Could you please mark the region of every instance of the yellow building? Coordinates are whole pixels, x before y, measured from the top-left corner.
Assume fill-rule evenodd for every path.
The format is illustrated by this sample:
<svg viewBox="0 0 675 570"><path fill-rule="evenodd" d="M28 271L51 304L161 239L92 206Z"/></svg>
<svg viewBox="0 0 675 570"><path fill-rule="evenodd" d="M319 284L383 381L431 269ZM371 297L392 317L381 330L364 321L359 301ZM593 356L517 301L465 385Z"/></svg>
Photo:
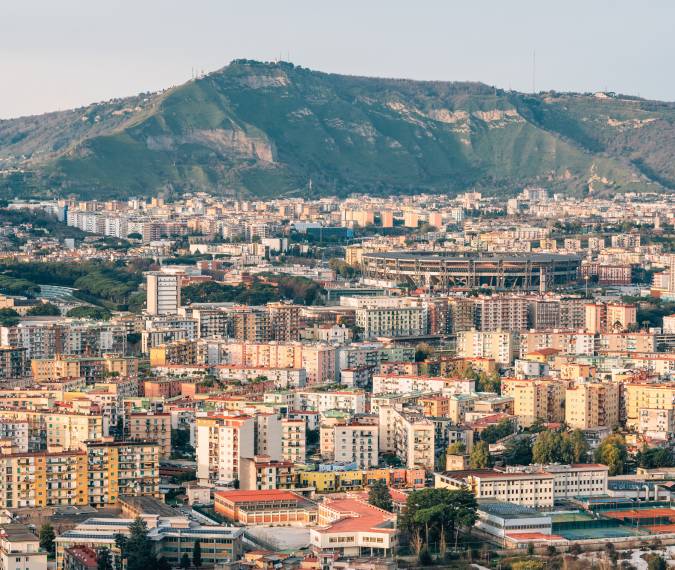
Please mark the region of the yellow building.
<svg viewBox="0 0 675 570"><path fill-rule="evenodd" d="M511 378L503 378L501 382L503 396L511 396L514 400L514 413L518 418L519 424L523 427L529 427L538 420L542 420L546 422L562 422L565 416L564 408L565 402L565 384L549 378L523 379Z"/></svg>
<svg viewBox="0 0 675 570"><path fill-rule="evenodd" d="M150 364L152 367L157 366L164 366L174 364L190 365L197 364L198 349L196 341L188 340L184 339L150 348Z"/></svg>
<svg viewBox="0 0 675 570"><path fill-rule="evenodd" d="M77 357L57 355L52 358L35 359L31 360L31 370L36 382L41 383L51 380L67 378L77 378L84 376L93 379L102 377L106 374L124 377L137 376L138 372L138 359L134 357L127 357L114 354L107 354L100 357Z"/></svg>
<svg viewBox="0 0 675 570"><path fill-rule="evenodd" d="M125 426L126 434L130 440L153 441L158 443L160 451L160 459L169 458L171 454L171 418L169 413L132 413L127 416L125 420Z"/></svg>
<svg viewBox="0 0 675 570"><path fill-rule="evenodd" d="M651 353L656 351L656 334L644 331L633 333L609 333L601 334L600 336L598 349L600 353L623 352Z"/></svg>
<svg viewBox="0 0 675 570"><path fill-rule="evenodd" d="M0 455L0 508L39 507L74 505L86 505L88 500L87 455L83 452L60 452L56 453L39 452Z"/></svg>
<svg viewBox="0 0 675 570"><path fill-rule="evenodd" d="M99 439L108 435L108 420L99 414L68 412L43 413L43 420L46 431L48 449L77 450L86 450L85 441Z"/></svg>
<svg viewBox="0 0 675 570"><path fill-rule="evenodd" d="M100 507L117 503L120 496L151 496L160 499L159 484L159 461L160 449L157 443L125 441L127 442L88 442L87 447L87 457L89 472L89 503L94 506Z"/></svg>
<svg viewBox="0 0 675 570"><path fill-rule="evenodd" d="M76 378L80 377L80 360L75 358L71 359L59 357L45 359L32 359L31 364L32 375L37 383L59 378Z"/></svg>
<svg viewBox="0 0 675 570"><path fill-rule="evenodd" d="M623 385L626 414L626 423L628 427L634 427L639 427L640 410L646 409L659 410L671 410L675 409L675 384L627 383Z"/></svg>
<svg viewBox="0 0 675 570"><path fill-rule="evenodd" d="M620 384L605 382L584 382L568 388L566 392L566 402L565 421L571 428L586 429L598 427L607 427L612 428L619 423L620 413Z"/></svg>
<svg viewBox="0 0 675 570"><path fill-rule="evenodd" d="M428 417L448 417L449 413L449 399L447 396L437 395L423 396L418 400L418 404L422 406L423 414Z"/></svg>

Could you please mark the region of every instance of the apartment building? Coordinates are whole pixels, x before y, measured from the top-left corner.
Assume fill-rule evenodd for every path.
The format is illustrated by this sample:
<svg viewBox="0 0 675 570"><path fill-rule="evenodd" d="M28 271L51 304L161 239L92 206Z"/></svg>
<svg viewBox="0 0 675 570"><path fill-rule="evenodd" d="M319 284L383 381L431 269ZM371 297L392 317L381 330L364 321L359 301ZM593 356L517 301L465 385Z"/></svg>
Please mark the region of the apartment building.
<svg viewBox="0 0 675 570"><path fill-rule="evenodd" d="M598 353L632 352L641 353L652 353L656 352L657 344L657 338L656 334L645 331L631 333L604 333L600 335L597 347Z"/></svg>
<svg viewBox="0 0 675 570"><path fill-rule="evenodd" d="M461 331L457 333L457 355L464 358L486 358L495 360L500 366L507 366L512 363L517 352L517 333L506 331L480 331L473 330L469 331Z"/></svg>
<svg viewBox="0 0 675 570"><path fill-rule="evenodd" d="M4 570L47 570L48 566L47 559L47 551L41 548L39 538L28 526L16 523L8 523L0 526L0 567Z"/></svg>
<svg viewBox="0 0 675 570"><path fill-rule="evenodd" d="M376 481L382 480L391 488L400 489L404 488L415 489L424 487L426 483L426 471L421 468L412 469L398 468L385 468L381 469L338 471L298 471L297 476L298 485L303 488L312 487L319 493L345 492L365 489Z"/></svg>
<svg viewBox="0 0 675 570"><path fill-rule="evenodd" d="M631 427L638 428L640 421L640 416L641 410L671 410L675 409L675 385L671 384L657 383L650 384L648 383L628 382L623 385L627 427Z"/></svg>
<svg viewBox="0 0 675 570"><path fill-rule="evenodd" d="M274 460L279 460L283 459L282 443L282 419L278 413L274 412L261 412L255 413L255 451L256 455L266 456Z"/></svg>
<svg viewBox="0 0 675 570"><path fill-rule="evenodd" d="M41 452L0 454L0 508L7 509L26 507L44 507L88 504L87 454L83 451L62 451L53 453Z"/></svg>
<svg viewBox="0 0 675 570"><path fill-rule="evenodd" d="M133 413L126 415L124 424L125 435L129 440L152 441L158 443L160 454L160 459L168 459L171 455L171 417L170 413L147 412L149 413Z"/></svg>
<svg viewBox="0 0 675 570"><path fill-rule="evenodd" d="M439 392L445 388L458 385L457 391L462 392L468 392L472 390L474 382L467 380L464 382L455 382L447 378L439 377L420 376L393 374L375 374L373 377L373 394L424 392Z"/></svg>
<svg viewBox="0 0 675 570"><path fill-rule="evenodd" d="M255 418L247 415L221 415L217 416L197 417L196 424L197 479L204 483L230 484L240 478L240 462L242 457L253 457L255 453Z"/></svg>
<svg viewBox="0 0 675 570"><path fill-rule="evenodd" d="M265 455L256 455L251 458L241 458L241 462L239 488L243 490L290 489L295 488L295 469L293 461L278 460L274 460Z"/></svg>
<svg viewBox="0 0 675 570"><path fill-rule="evenodd" d="M137 441L99 441L87 443L86 457L88 469L89 503L97 507L116 504L121 496L147 496L159 498L159 465L160 449L158 443Z"/></svg>
<svg viewBox="0 0 675 570"><path fill-rule="evenodd" d="M596 348L596 335L588 332L568 331L554 331L524 331L520 333L520 354L524 356L531 353L545 349L554 349L565 355L584 355L591 356L595 354Z"/></svg>
<svg viewBox="0 0 675 570"><path fill-rule="evenodd" d="M620 332L628 329L637 323L637 306L634 304L620 303L612 303L594 302L585 305L585 326L586 330L592 333L597 333Z"/></svg>
<svg viewBox="0 0 675 570"><path fill-rule="evenodd" d="M13 419L7 419L0 417L0 445L11 450L12 452L25 453L29 451L30 439L30 425L27 420Z"/></svg>
<svg viewBox="0 0 675 570"><path fill-rule="evenodd" d="M481 331L518 331L528 329L528 301L526 297L519 296L499 295L485 296L475 299L477 329Z"/></svg>
<svg viewBox="0 0 675 570"><path fill-rule="evenodd" d="M267 310L270 317L271 335L271 339L285 342L296 341L299 339L299 324L300 306L287 302L277 302L267 304Z"/></svg>
<svg viewBox="0 0 675 570"><path fill-rule="evenodd" d="M582 429L589 429L599 427L607 427L612 428L620 423L620 399L621 387L618 383L604 382L582 382L566 389L565 396L565 421L571 428Z"/></svg>
<svg viewBox="0 0 675 570"><path fill-rule="evenodd" d="M427 417L449 417L450 413L449 396L435 395L425 396L418 399L418 403L422 408L423 414Z"/></svg>
<svg viewBox="0 0 675 570"><path fill-rule="evenodd" d="M283 460L289 461L295 463L304 463L306 458L306 424L304 420L300 419L289 419L285 418L281 420L281 455Z"/></svg>
<svg viewBox="0 0 675 570"><path fill-rule="evenodd" d="M565 393L566 384L560 381L549 378L520 379L516 378L501 378L502 395L513 397L513 412L522 427L529 427L538 420L549 422L562 422L565 418Z"/></svg>
<svg viewBox="0 0 675 570"><path fill-rule="evenodd" d="M232 364L250 367L280 368L304 368L307 375L307 384L333 383L337 379L336 360L336 348L326 343L273 342L247 342L229 341L221 345L222 364Z"/></svg>
<svg viewBox="0 0 675 570"><path fill-rule="evenodd" d="M656 440L667 441L675 436L675 407L668 409L661 409L641 408L639 411L638 432L649 438Z"/></svg>
<svg viewBox="0 0 675 570"><path fill-rule="evenodd" d="M379 463L378 434L378 425L366 420L354 419L346 422L337 423L332 430L333 457L336 462L355 463L358 469L367 469L375 466Z"/></svg>
<svg viewBox="0 0 675 570"><path fill-rule="evenodd" d="M32 359L31 364L32 375L36 382L41 383L61 379L84 377L87 385L102 379L106 374L110 375L114 374L120 377L136 377L138 373L138 359L134 357L126 357L116 354L105 354L100 357L94 357L88 356L84 357L66 356L58 354L50 358Z"/></svg>
<svg viewBox="0 0 675 570"><path fill-rule="evenodd" d="M167 315L176 314L180 306L181 286L181 275L158 271L156 272L148 272L146 275L147 299L147 312L151 315Z"/></svg>
<svg viewBox="0 0 675 570"><path fill-rule="evenodd" d="M401 459L402 463L409 468L422 467L430 470L434 469L435 456L434 441L435 431L433 422L419 413L405 411L389 406L379 406L379 452L384 453L392 453Z"/></svg>
<svg viewBox="0 0 675 570"><path fill-rule="evenodd" d="M324 412L331 410L339 410L346 411L356 414L365 414L366 402L366 392L362 389L323 391L319 390L301 390L277 392L267 392L264 396L264 403L276 403L286 405L293 410Z"/></svg>
<svg viewBox="0 0 675 570"><path fill-rule="evenodd" d="M103 414L97 413L66 411L43 412L41 423L45 426L47 449L80 450L86 449L86 442L108 436L109 432L109 421Z"/></svg>
<svg viewBox="0 0 675 570"><path fill-rule="evenodd" d="M426 307L365 307L357 309L355 313L356 325L362 329L362 337L367 340L382 337L395 337L418 336L426 334L428 325L428 313Z"/></svg>
<svg viewBox="0 0 675 570"><path fill-rule="evenodd" d="M151 367L171 365L194 365L199 364L197 341L185 338L172 342L150 347L149 351L150 363Z"/></svg>

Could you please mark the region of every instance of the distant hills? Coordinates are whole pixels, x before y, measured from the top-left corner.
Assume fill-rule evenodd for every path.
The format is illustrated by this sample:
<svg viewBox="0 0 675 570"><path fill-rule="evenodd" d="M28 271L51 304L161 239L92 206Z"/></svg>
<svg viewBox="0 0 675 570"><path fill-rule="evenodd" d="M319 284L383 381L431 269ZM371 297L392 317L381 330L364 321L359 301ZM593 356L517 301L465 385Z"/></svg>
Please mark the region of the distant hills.
<svg viewBox="0 0 675 570"><path fill-rule="evenodd" d="M228 196L311 196L365 192L385 194L420 192L452 193L475 187L487 193L513 193L528 185L542 185L554 191L576 194L675 190L675 104L609 94L543 93L532 95L499 89L479 83L402 80L346 76L319 72L284 63L264 63L239 59L217 71L169 90L100 103L74 110L0 121L0 197L76 195L85 198L144 196L165 192L207 191Z"/></svg>

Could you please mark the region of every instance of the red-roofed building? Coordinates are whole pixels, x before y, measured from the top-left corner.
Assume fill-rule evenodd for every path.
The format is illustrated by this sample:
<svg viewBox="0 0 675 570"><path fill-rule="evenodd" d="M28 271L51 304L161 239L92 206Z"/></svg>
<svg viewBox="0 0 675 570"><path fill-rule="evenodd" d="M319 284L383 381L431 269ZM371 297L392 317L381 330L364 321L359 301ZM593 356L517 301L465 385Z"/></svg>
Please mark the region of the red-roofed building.
<svg viewBox="0 0 675 570"><path fill-rule="evenodd" d="M317 523L317 507L315 503L293 492L284 490L233 490L216 492L214 506L216 512L231 520L247 524L256 524L285 526L294 525L303 526Z"/></svg>
<svg viewBox="0 0 675 570"><path fill-rule="evenodd" d="M318 520L319 527L310 529L310 541L313 549L320 557L330 553L335 553L341 556L379 555L386 556L395 549L397 540L396 515L380 509L352 496L338 496L325 499L319 507Z"/></svg>
<svg viewBox="0 0 675 570"><path fill-rule="evenodd" d="M97 569L97 555L95 549L82 545L77 545L64 549L63 564L63 570L93 570Z"/></svg>

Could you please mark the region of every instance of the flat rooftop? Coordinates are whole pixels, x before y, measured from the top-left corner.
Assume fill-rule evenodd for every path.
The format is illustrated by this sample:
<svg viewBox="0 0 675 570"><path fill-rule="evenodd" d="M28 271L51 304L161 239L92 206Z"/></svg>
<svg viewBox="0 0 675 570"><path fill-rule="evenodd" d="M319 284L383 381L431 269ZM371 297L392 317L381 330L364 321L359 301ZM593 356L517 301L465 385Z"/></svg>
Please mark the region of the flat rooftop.
<svg viewBox="0 0 675 570"><path fill-rule="evenodd" d="M548 517L549 515L538 511L530 507L502 501L478 500L478 510L494 516L511 519L522 518Z"/></svg>
<svg viewBox="0 0 675 570"><path fill-rule="evenodd" d="M152 497L146 496L120 496L120 502L123 506L126 505L142 514L150 515L154 515L162 517L170 517L181 516L180 513L164 503Z"/></svg>

